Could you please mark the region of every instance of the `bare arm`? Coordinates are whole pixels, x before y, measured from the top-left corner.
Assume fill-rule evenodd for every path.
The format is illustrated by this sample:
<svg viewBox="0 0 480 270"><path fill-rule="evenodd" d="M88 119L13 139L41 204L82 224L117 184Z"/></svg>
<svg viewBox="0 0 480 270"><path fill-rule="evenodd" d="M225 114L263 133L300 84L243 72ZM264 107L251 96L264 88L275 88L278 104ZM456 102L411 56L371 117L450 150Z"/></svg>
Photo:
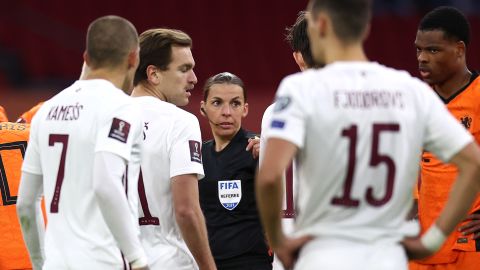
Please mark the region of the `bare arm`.
<svg viewBox="0 0 480 270"><path fill-rule="evenodd" d="M172 177L172 195L175 212L175 216L183 237L188 247L195 259L200 269L216 269L214 260L210 250L204 217L199 203L198 181L195 174L185 174Z"/></svg>
<svg viewBox="0 0 480 270"><path fill-rule="evenodd" d="M28 250L33 269L41 269L44 261L43 250L43 241L45 228L41 208L41 201L43 190L43 176L23 172L21 180L16 208L19 220L21 226L22 234Z"/></svg>

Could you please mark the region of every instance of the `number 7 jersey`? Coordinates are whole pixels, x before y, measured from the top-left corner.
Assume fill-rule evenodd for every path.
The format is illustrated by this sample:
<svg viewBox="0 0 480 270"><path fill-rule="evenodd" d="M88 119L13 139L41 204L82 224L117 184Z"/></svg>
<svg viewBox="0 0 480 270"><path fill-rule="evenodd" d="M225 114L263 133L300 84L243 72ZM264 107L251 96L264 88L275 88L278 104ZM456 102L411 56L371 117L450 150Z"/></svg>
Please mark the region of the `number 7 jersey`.
<svg viewBox="0 0 480 270"><path fill-rule="evenodd" d="M138 229L136 221L138 198L136 190L140 159L141 141L142 136L140 115L131 98L106 80L79 80L43 104L32 121L29 145L26 152L22 170L32 174L43 175L43 188L48 221L45 237L45 265L55 269L122 269L124 264L121 252L100 210L93 188L93 161L96 152L112 153L125 159L129 165L123 177L125 192L130 204L130 215L124 217L124 222L130 222Z"/></svg>
<svg viewBox="0 0 480 270"><path fill-rule="evenodd" d="M290 142L298 147L297 157L298 187L296 233L302 235L326 236L364 242L383 241L397 242L410 232L404 229L406 216L412 205L412 190L417 176L420 157L423 149L431 151L444 160L448 160L473 139L458 122L450 115L434 92L424 83L405 72L392 69L370 62L339 62L331 64L320 70L311 70L290 76L283 80L278 90L273 116L267 134L268 138L279 138Z"/></svg>

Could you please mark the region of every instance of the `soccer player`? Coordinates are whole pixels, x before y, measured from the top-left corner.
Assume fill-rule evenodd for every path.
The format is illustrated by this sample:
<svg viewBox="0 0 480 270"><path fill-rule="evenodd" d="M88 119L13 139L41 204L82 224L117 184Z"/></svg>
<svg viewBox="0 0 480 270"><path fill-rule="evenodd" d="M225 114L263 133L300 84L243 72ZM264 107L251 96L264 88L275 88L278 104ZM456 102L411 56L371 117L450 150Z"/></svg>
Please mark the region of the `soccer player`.
<svg viewBox="0 0 480 270"><path fill-rule="evenodd" d="M5 110L1 105L0 108L0 122L7 122L8 120L8 118Z"/></svg>
<svg viewBox="0 0 480 270"><path fill-rule="evenodd" d="M26 148L30 129L29 125L5 122L0 123L0 187L2 198L0 209L0 269L10 270L11 269L32 269L32 268L22 236L16 212L16 205L22 163ZM44 220L39 210L39 220Z"/></svg>
<svg viewBox="0 0 480 270"><path fill-rule="evenodd" d="M133 96L142 109L144 148L142 152L141 175L139 179L138 192L140 203L139 219L142 243L147 253L151 269L215 269L214 261L210 251L204 217L200 208L197 182L204 176L201 154L201 135L198 118L176 106L186 106L197 79L193 70L195 63L191 52L192 40L186 33L178 30L158 28L148 30L140 35L140 65L135 75Z"/></svg>
<svg viewBox="0 0 480 270"><path fill-rule="evenodd" d="M311 68L316 68L318 67L313 60L310 49L310 46L307 34L307 27L306 12L304 11L300 11L294 24L286 29L287 31L286 40L292 49L293 51L293 57L301 71ZM284 185L285 189L283 202L282 217L282 223L284 232L288 235L293 233L295 212L294 200L295 188L294 180L296 172L294 161L289 169L288 169L284 178ZM262 135L260 139L261 152L260 157L260 163L262 162L263 154L266 142L266 132L271 121L273 110L275 104L271 104L265 111L263 115L261 125ZM276 256L274 257L273 268L275 270L281 270L283 267Z"/></svg>
<svg viewBox="0 0 480 270"><path fill-rule="evenodd" d="M17 210L24 237L34 269L72 269L125 269L128 263L134 269L147 269L146 257L138 237L136 182L130 179L138 179L142 133L140 115L131 98L124 93L133 87L132 82L139 60L138 35L134 26L126 19L116 16L104 16L93 21L88 28L84 58L90 70L84 80L79 80L43 104L33 119L29 143L22 169L23 173L20 185ZM41 246L39 230L43 230L36 218L39 209L38 205L43 190L45 195L48 223L45 234L45 247Z"/></svg>
<svg viewBox="0 0 480 270"><path fill-rule="evenodd" d="M29 110L23 113L16 121L18 123L31 123L32 120L34 115L35 115L43 104L45 102L39 102L38 104L33 107Z"/></svg>
<svg viewBox="0 0 480 270"><path fill-rule="evenodd" d="M257 198L262 219L270 244L287 268L291 267L297 251L301 248L296 269L407 269L407 260L404 247L411 258L430 255L439 248L445 238L467 211L480 187L480 150L470 135L448 112L429 86L405 72L392 69L367 60L363 47L371 14L371 0L312 0L309 4L308 32L314 60L325 67L318 70L308 70L285 78L280 85L268 136L264 159L260 169L257 184ZM444 160L459 165L460 172L449 201L441 215L421 238L404 238L409 232L404 229L405 219L412 204L412 189L416 179L422 148L431 151ZM295 155L297 157L299 189L295 237L287 237L282 233L280 217L283 172Z"/></svg>
<svg viewBox="0 0 480 270"><path fill-rule="evenodd" d="M242 119L248 115L248 107L246 89L241 79L237 76L228 72L222 72L207 79L203 90L204 96L201 106L201 113L209 121L214 139L204 143L202 149L205 178L199 181L200 199L201 206L205 215L211 249L218 269L235 270L255 270L272 269L272 261L273 257L268 247L258 214L254 190L254 178L258 163L251 153L245 150L250 138L255 137L252 133L245 130L241 127Z"/></svg>
<svg viewBox="0 0 480 270"><path fill-rule="evenodd" d="M470 29L468 21L460 11L452 7L439 7L426 15L420 22L417 33L415 43L420 74L422 78L426 83L430 84L452 114L475 138L476 142L480 142L480 126L476 124L480 119L480 80L478 73L470 71L466 63L466 53L470 38ZM475 203L469 211L470 218L457 226L455 232L450 235L438 253L426 259L410 265L411 270L460 269L464 270L478 269L480 262L480 228L476 225L480 220L480 197L477 196ZM419 219L422 232L426 231L440 214L448 198L448 192L451 188L457 176L457 168L452 164L446 164L430 152L425 152L422 157L421 168L421 179L419 191L418 208Z"/></svg>

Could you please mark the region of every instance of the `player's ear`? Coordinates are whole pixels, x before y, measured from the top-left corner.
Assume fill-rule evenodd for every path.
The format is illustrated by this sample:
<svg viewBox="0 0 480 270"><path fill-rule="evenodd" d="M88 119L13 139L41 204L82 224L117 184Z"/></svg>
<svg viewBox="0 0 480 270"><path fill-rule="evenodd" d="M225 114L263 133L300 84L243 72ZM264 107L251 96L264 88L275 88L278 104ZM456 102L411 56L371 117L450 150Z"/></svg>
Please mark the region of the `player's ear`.
<svg viewBox="0 0 480 270"><path fill-rule="evenodd" d="M138 67L139 61L139 52L138 50L134 50L130 52L129 53L127 57L127 68L128 70L132 69L136 69Z"/></svg>
<svg viewBox="0 0 480 270"><path fill-rule="evenodd" d="M206 117L205 108L205 103L206 102L202 101L200 103L200 112L202 116Z"/></svg>
<svg viewBox="0 0 480 270"><path fill-rule="evenodd" d="M322 12L320 12L317 19L313 21L314 23L314 25L317 31L317 33L320 37L324 38L326 34L329 30L329 26L331 29L331 22L330 18L326 13ZM333 29L330 30L333 32Z"/></svg>
<svg viewBox="0 0 480 270"><path fill-rule="evenodd" d="M248 114L248 103L245 103L243 107L244 107L242 115L242 118L245 118Z"/></svg>
<svg viewBox="0 0 480 270"><path fill-rule="evenodd" d="M461 58L465 56L466 52L466 44L462 41L458 41L456 44L456 54L457 58Z"/></svg>
<svg viewBox="0 0 480 270"><path fill-rule="evenodd" d="M158 70L157 67L153 65L148 65L146 69L146 73L148 81L155 85L159 84L161 80L160 77L162 77L158 74Z"/></svg>
<svg viewBox="0 0 480 270"><path fill-rule="evenodd" d="M365 41L368 37L370 35L371 27L371 23L368 23L366 26L362 35L362 41Z"/></svg>
<svg viewBox="0 0 480 270"><path fill-rule="evenodd" d="M303 71L307 69L307 65L306 65L302 55L301 52L293 52L293 57L295 61L299 67L301 71Z"/></svg>
<svg viewBox="0 0 480 270"><path fill-rule="evenodd" d="M86 66L90 65L90 61L89 57L86 50L85 52L84 50L83 56L84 62L88 65Z"/></svg>

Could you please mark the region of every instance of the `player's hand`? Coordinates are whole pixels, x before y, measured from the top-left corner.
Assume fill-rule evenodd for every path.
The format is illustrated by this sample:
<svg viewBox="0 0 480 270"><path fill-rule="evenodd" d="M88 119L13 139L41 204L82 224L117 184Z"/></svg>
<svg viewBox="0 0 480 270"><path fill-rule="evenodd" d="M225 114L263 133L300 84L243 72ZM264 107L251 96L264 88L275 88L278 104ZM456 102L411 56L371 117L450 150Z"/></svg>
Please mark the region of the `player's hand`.
<svg viewBox="0 0 480 270"><path fill-rule="evenodd" d="M248 144L246 148L246 151L252 151L253 158L256 159L259 157L260 147L260 138L256 136L253 138L248 139Z"/></svg>
<svg viewBox="0 0 480 270"><path fill-rule="evenodd" d="M420 238L421 237L417 237L413 238L407 237L401 243L405 249L409 260L420 259L422 259L432 255L433 253L429 250L421 243Z"/></svg>
<svg viewBox="0 0 480 270"><path fill-rule="evenodd" d="M285 238L282 245L274 249L275 254L276 254L286 270L293 269L294 264L298 256L300 249L307 243L314 238L311 236L304 236L297 238Z"/></svg>
<svg viewBox="0 0 480 270"><path fill-rule="evenodd" d="M131 262L130 264L130 268L133 270L149 270L149 269L146 258L142 257L138 259Z"/></svg>
<svg viewBox="0 0 480 270"><path fill-rule="evenodd" d="M471 214L463 221L471 221L466 224L460 227L459 230L462 234L466 236L472 234L473 234L473 239L480 239L480 214Z"/></svg>
<svg viewBox="0 0 480 270"><path fill-rule="evenodd" d="M133 268L130 269L134 270L149 270L149 267L147 266L143 266L145 267Z"/></svg>

